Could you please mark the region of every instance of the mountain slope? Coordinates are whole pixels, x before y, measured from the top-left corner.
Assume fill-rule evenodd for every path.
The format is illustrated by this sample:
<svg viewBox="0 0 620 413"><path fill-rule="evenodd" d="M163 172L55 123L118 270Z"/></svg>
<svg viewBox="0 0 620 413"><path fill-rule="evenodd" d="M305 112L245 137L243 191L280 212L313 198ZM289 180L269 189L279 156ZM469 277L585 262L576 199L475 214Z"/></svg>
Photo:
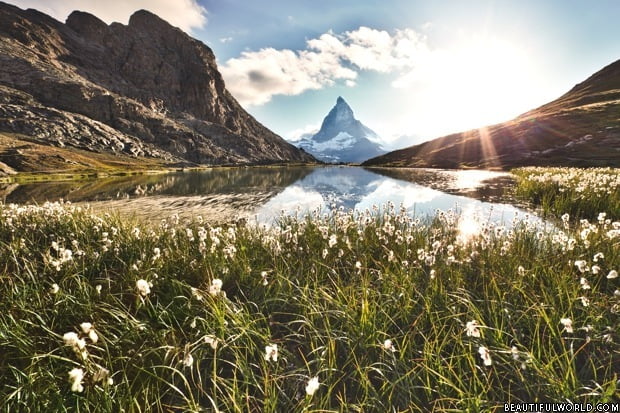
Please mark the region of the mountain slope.
<svg viewBox="0 0 620 413"><path fill-rule="evenodd" d="M39 144L118 154L136 158L156 158L171 162L210 164L279 162L284 161L311 161L312 157L289 144L262 125L244 110L226 89L211 49L148 11L138 11L131 16L128 25L116 23L108 25L90 14L76 11L69 16L65 25L34 9L25 10L0 2L0 131L25 136Z"/></svg>
<svg viewBox="0 0 620 413"><path fill-rule="evenodd" d="M324 119L319 131L311 137L300 140L296 145L319 159L328 162L361 162L365 160L382 154L386 152L375 142L380 139L378 135L355 118L352 110L342 97L338 97L336 104Z"/></svg>
<svg viewBox="0 0 620 413"><path fill-rule="evenodd" d="M363 164L369 166L376 165L452 168L470 167L485 168L507 168L532 165L579 166L605 166L620 167L620 59L593 75L557 99L507 122L442 137L369 160Z"/></svg>

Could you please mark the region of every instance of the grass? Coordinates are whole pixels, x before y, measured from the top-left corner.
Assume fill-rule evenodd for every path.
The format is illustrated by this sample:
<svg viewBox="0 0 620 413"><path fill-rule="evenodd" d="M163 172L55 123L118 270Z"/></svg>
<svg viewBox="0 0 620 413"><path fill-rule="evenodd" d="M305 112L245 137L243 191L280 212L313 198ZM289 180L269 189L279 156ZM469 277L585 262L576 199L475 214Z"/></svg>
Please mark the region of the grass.
<svg viewBox="0 0 620 413"><path fill-rule="evenodd" d="M620 219L620 168L563 168L529 167L516 169L511 172L517 177L516 195L537 205L541 206L544 212L552 215L559 219L562 215L567 214L574 218L580 218L597 219L600 212L605 212L608 218L615 220Z"/></svg>
<svg viewBox="0 0 620 413"><path fill-rule="evenodd" d="M0 206L0 404L2 411L157 412L183 411L208 412L356 412L501 411L503 403L556 401L601 402L618 400L620 290L613 271L619 269L620 222L581 222L578 227L541 229L527 220L510 229L486 224L478 235L464 239L459 233L460 218L449 211L420 221L388 205L369 213L334 212L303 217L284 217L272 228L241 225L210 226L200 220L180 223L176 216L157 224L132 222L108 215L98 216L70 204L46 204L42 206ZM95 343L80 325L89 321L98 337ZM75 333L85 344L66 344L63 335ZM82 369L83 381L68 380L71 369ZM481 346L487 349L492 364L483 363ZM313 394L308 384L315 376L320 384Z"/></svg>

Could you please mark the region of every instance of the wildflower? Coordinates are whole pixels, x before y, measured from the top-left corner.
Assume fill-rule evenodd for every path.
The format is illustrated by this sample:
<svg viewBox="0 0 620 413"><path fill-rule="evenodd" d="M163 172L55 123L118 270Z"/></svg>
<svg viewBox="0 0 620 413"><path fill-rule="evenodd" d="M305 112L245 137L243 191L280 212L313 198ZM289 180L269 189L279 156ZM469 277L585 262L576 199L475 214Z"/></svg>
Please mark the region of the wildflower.
<svg viewBox="0 0 620 413"><path fill-rule="evenodd" d="M110 372L107 368L100 367L98 371L96 371L93 375L93 382L97 383L98 382L106 381L108 385L112 385L113 384L113 380L110 376Z"/></svg>
<svg viewBox="0 0 620 413"><path fill-rule="evenodd" d="M136 283L136 288L138 292L142 297L146 297L150 292L151 283L150 283L143 279L139 279Z"/></svg>
<svg viewBox="0 0 620 413"><path fill-rule="evenodd" d="M186 353L184 358L183 361L184 366L189 367L191 367L193 363L194 359L190 352Z"/></svg>
<svg viewBox="0 0 620 413"><path fill-rule="evenodd" d="M337 243L337 238L335 234L332 234L329 239L328 244L330 248L334 247Z"/></svg>
<svg viewBox="0 0 620 413"><path fill-rule="evenodd" d="M221 279L213 279L211 284L209 288L209 292L212 296L216 296L222 292L221 289L223 284Z"/></svg>
<svg viewBox="0 0 620 413"><path fill-rule="evenodd" d="M274 361L275 362L277 362L278 356L278 348L277 344L271 344L266 346L265 347L265 360L269 361L270 359Z"/></svg>
<svg viewBox="0 0 620 413"><path fill-rule="evenodd" d="M608 279L614 279L618 277L618 272L615 270L611 270L606 277Z"/></svg>
<svg viewBox="0 0 620 413"><path fill-rule="evenodd" d="M213 336L209 335L208 335L204 337L204 341L205 343L210 345L213 350L216 350L218 345L218 339Z"/></svg>
<svg viewBox="0 0 620 413"><path fill-rule="evenodd" d="M307 395L312 396L316 391L319 387L319 381L317 375L309 380L305 388Z"/></svg>
<svg viewBox="0 0 620 413"><path fill-rule="evenodd" d="M59 292L59 288L58 284L54 283L53 283L50 289L50 293L53 294L57 294Z"/></svg>
<svg viewBox="0 0 620 413"><path fill-rule="evenodd" d="M103 286L99 284L95 286L95 291L96 289L97 294L101 294L102 287Z"/></svg>
<svg viewBox="0 0 620 413"><path fill-rule="evenodd" d="M71 383L71 391L76 392L82 392L84 389L82 383L83 378L84 374L83 370L79 368L73 368L69 373L69 379Z"/></svg>
<svg viewBox="0 0 620 413"><path fill-rule="evenodd" d="M78 350L82 350L85 348L86 344L84 340L79 338L79 336L74 332L68 332L63 335L63 340L65 343L65 345L73 347Z"/></svg>
<svg viewBox="0 0 620 413"><path fill-rule="evenodd" d="M572 320L569 318L562 318L560 321L560 323L564 326L564 330L568 333L573 333Z"/></svg>
<svg viewBox="0 0 620 413"><path fill-rule="evenodd" d="M582 296L578 298L580 299L582 304L584 307L588 307L590 303L590 301L587 297L583 296Z"/></svg>
<svg viewBox="0 0 620 413"><path fill-rule="evenodd" d="M395 352L396 350L391 339L386 339L383 344L383 348L387 351Z"/></svg>
<svg viewBox="0 0 620 413"><path fill-rule="evenodd" d="M80 324L80 326L82 330L85 334L88 334L88 336L93 343L97 343L98 339L98 335L97 334L93 328L92 324L89 322L84 322Z"/></svg>
<svg viewBox="0 0 620 413"><path fill-rule="evenodd" d="M574 263L574 264L578 269L579 271L583 273L583 272L587 271L587 262L584 260L576 260Z"/></svg>
<svg viewBox="0 0 620 413"><path fill-rule="evenodd" d="M519 354L518 350L516 346L512 346L511 349L511 354L514 361L519 360Z"/></svg>
<svg viewBox="0 0 620 413"><path fill-rule="evenodd" d="M473 321L468 321L466 324L466 332L467 336L478 337L480 337L480 332L478 328L478 324L476 320L471 320Z"/></svg>
<svg viewBox="0 0 620 413"><path fill-rule="evenodd" d="M478 351L483 362L485 366L491 366L492 362L489 351L485 346L480 346Z"/></svg>
<svg viewBox="0 0 620 413"><path fill-rule="evenodd" d="M191 292L193 297L197 299L198 301L202 301L204 297L202 295L199 290L193 287L191 287Z"/></svg>

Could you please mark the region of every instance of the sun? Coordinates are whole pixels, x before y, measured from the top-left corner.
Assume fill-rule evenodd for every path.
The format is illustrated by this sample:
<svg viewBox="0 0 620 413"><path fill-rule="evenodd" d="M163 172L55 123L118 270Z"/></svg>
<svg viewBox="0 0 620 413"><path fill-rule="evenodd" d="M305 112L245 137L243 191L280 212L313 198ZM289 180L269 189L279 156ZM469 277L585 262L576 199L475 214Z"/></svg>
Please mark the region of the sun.
<svg viewBox="0 0 620 413"><path fill-rule="evenodd" d="M539 85L533 59L524 48L498 37L480 36L470 36L461 39L444 48L434 50L412 75L416 80L409 85L406 98L410 104L408 114L417 114L415 119L411 119L411 126L422 133L435 133L430 138L445 134L477 128L508 120L528 110L533 108L533 98L537 93Z"/></svg>

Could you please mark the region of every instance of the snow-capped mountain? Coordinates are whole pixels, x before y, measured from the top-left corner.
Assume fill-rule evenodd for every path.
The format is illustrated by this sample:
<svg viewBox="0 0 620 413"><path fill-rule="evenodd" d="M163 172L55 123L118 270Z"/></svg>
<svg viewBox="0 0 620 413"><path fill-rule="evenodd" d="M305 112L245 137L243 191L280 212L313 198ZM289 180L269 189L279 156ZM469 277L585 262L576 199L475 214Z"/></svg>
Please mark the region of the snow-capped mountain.
<svg viewBox="0 0 620 413"><path fill-rule="evenodd" d="M342 97L338 97L336 104L324 119L319 131L311 137L304 137L295 144L320 160L327 162L362 162L373 157L378 156L387 152L377 142L381 140L378 135L355 118L351 108Z"/></svg>

